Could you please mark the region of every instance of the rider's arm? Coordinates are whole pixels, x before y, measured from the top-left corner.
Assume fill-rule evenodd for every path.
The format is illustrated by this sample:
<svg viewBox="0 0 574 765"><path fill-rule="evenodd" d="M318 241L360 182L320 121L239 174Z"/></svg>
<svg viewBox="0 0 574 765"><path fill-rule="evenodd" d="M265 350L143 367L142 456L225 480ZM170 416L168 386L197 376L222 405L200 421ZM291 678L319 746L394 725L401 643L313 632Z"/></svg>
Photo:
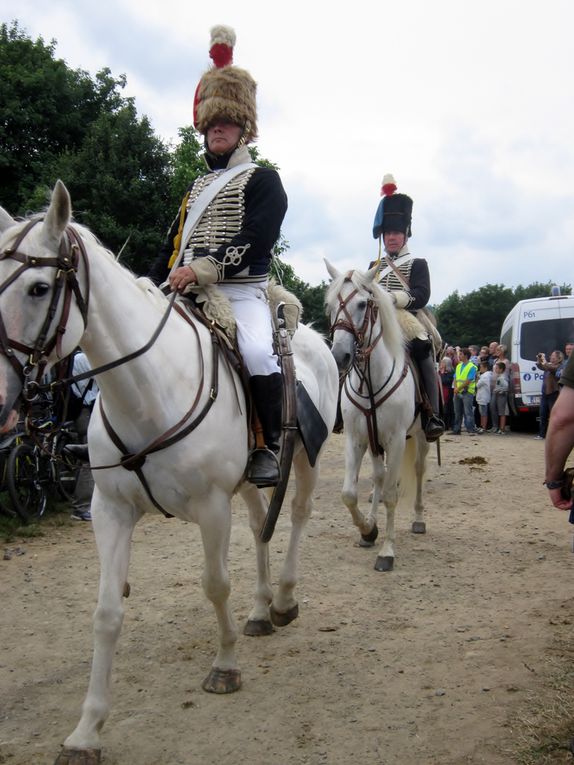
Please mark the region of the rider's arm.
<svg viewBox="0 0 574 765"><path fill-rule="evenodd" d="M574 388L564 385L552 409L550 420L545 441L545 482L561 481L567 458L574 447ZM561 496L560 487L555 488L549 488L550 499L555 506L560 509L569 509L572 504L571 500L565 499Z"/></svg>
<svg viewBox="0 0 574 765"><path fill-rule="evenodd" d="M412 263L409 279L409 284L408 289L392 291L393 299L398 308L404 308L410 310L417 310L426 306L430 298L430 276L427 262L425 259L415 258Z"/></svg>

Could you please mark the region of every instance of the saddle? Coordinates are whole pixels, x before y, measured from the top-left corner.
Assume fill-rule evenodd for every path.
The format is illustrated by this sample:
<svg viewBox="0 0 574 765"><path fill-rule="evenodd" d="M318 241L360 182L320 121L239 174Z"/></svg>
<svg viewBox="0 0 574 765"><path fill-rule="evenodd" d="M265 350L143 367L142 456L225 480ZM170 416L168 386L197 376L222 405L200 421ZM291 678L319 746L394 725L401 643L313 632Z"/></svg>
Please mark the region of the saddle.
<svg viewBox="0 0 574 765"><path fill-rule="evenodd" d="M293 358L289 342L295 334L303 311L301 303L295 295L271 279L267 290L274 331L274 349L279 358L284 390L283 397L284 403L290 400L294 403L289 407L284 406L283 432L293 428L299 432L311 465L314 466L321 447L328 435L327 428L314 404L301 381L296 379L296 370L289 372L291 365L282 362L287 358ZM237 344L235 319L229 301L216 285L187 288L178 303L181 307L213 332L227 362L237 373L241 382L246 400L249 404L248 420L251 434L251 445L260 448L264 445L261 426L258 421L252 401L247 372ZM292 422L285 413L293 409ZM281 337L282 330L286 330L287 337Z"/></svg>

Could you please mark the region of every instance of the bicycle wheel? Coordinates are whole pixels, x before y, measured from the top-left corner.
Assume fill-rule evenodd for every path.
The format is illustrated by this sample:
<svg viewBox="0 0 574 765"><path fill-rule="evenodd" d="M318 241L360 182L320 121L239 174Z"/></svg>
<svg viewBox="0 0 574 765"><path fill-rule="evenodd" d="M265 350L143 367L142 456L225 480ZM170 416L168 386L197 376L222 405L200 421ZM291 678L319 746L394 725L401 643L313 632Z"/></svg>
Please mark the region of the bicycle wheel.
<svg viewBox="0 0 574 765"><path fill-rule="evenodd" d="M55 459L53 463L54 469L54 479L56 488L60 496L67 501L72 501L75 495L76 488L82 466L82 462L77 455L66 449L68 443L64 436L60 436L56 444L55 451Z"/></svg>
<svg viewBox="0 0 574 765"><path fill-rule="evenodd" d="M38 474L38 465L36 457L36 451L32 445L27 443L21 443L12 450L8 459L6 480L9 494L13 508L23 522L28 523L32 520L41 516L45 511L47 498L45 489Z"/></svg>

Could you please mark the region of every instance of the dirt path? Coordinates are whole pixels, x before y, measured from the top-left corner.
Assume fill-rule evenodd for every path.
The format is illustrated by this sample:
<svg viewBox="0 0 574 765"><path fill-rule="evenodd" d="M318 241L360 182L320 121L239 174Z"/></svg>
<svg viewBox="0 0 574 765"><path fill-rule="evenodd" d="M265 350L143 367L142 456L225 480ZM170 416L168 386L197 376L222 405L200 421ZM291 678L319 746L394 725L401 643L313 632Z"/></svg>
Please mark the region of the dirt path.
<svg viewBox="0 0 574 765"><path fill-rule="evenodd" d="M300 619L266 639L240 637L239 652L243 675L242 692L224 697L206 694L199 688L214 655L215 617L201 590L201 547L197 528L157 517L146 518L136 530L130 574L132 589L115 667L113 709L104 733L104 765L284 765L314 765L509 764L520 733L512 723L528 705L529 694L547 694L548 660L554 640L568 635L573 611L571 529L564 514L551 510L542 484L543 444L526 435L443 438L441 468L433 455L427 498L427 535L410 534L411 513L403 508L397 515L397 556L395 570L388 575L373 571L377 551L358 548L357 534L339 498L343 474L343 436L333 436L328 445L313 516L303 546L299 589ZM0 764L21 765L52 763L63 739L75 725L86 686L91 658L91 614L95 605L98 571L90 524L69 523L51 528L45 537L8 544L8 560L1 561ZM237 501L231 553L232 602L237 621L243 623L250 608L254 580L253 545L244 507ZM283 514L271 544L274 573L287 539L287 515ZM362 480L365 499L370 488L367 469Z"/></svg>

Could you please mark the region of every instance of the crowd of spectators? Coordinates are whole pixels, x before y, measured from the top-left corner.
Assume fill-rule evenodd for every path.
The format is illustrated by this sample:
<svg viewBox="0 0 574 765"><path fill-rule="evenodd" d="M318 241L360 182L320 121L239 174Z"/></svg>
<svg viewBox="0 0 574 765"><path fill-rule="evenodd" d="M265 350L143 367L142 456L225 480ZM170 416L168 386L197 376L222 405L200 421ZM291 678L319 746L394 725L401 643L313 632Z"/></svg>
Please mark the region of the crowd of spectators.
<svg viewBox="0 0 574 765"><path fill-rule="evenodd" d="M444 411L444 419L447 430L454 435L461 434L463 427L470 434L492 433L499 435L506 435L509 413L509 398L511 365L507 355L507 347L493 340L488 346L472 345L466 348L447 346L439 363L439 374L441 381ZM545 437L551 409L558 395L558 379L574 346L574 343L567 343L564 352L557 350L553 351L548 361L542 352L538 354L536 366L543 372L541 389L540 426L536 438L541 439Z"/></svg>

